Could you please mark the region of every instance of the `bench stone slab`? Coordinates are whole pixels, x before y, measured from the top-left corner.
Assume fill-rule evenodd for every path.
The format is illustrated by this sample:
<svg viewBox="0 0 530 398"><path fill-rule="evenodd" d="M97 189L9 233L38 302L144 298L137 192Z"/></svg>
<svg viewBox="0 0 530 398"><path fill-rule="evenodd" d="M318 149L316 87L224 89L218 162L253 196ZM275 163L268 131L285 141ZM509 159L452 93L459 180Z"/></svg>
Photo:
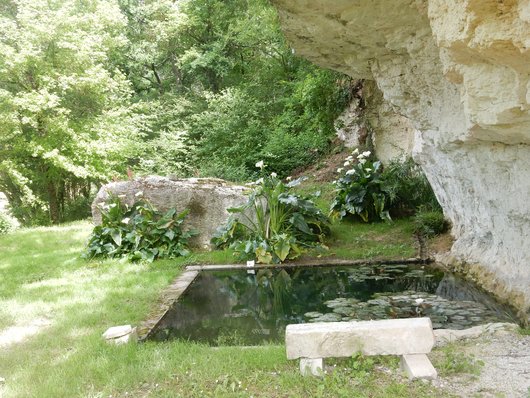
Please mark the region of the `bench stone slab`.
<svg viewBox="0 0 530 398"><path fill-rule="evenodd" d="M286 350L288 359L307 358L349 357L357 353L365 355L392 355L425 354L430 352L435 342L430 318L412 318L407 319L343 322L328 322L288 325L286 329Z"/></svg>
<svg viewBox="0 0 530 398"><path fill-rule="evenodd" d="M414 354L412 355L402 355L400 362L400 369L406 373L410 380L421 379L437 379L437 372L428 358L426 354Z"/></svg>

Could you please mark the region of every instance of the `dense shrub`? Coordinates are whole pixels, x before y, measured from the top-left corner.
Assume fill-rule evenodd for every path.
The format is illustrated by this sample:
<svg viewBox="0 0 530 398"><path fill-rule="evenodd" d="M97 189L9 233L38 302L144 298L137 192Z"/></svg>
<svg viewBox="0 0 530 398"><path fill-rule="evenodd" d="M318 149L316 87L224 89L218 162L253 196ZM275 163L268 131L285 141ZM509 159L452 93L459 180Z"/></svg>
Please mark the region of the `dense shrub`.
<svg viewBox="0 0 530 398"><path fill-rule="evenodd" d="M384 168L380 161L372 160L370 151L361 152L357 149L345 159L344 167L338 169L339 177L334 183L336 185L335 198L331 206L331 215L340 219L349 214L360 219L365 222L371 222L383 220L391 220L391 215L399 217L413 214L420 208L441 212L441 208L427 179L419 167L410 158L403 162L394 161Z"/></svg>
<svg viewBox="0 0 530 398"><path fill-rule="evenodd" d="M399 161L394 161L385 167L384 172L384 190L389 194L391 213L396 216L413 214L420 207L441 211L441 208L429 182L420 167L410 158L403 162Z"/></svg>
<svg viewBox="0 0 530 398"><path fill-rule="evenodd" d="M367 151L360 153L357 148L346 160L343 167L337 170L340 174L339 178L334 182L336 186L336 195L334 200L331 205L331 215L332 217L341 219L349 214L360 219L365 222L372 222L382 220L391 220L387 207L390 202L390 196L385 190L385 182L382 175L382 166L380 161L374 161L370 160L371 151Z"/></svg>
<svg viewBox="0 0 530 398"><path fill-rule="evenodd" d="M156 259L165 258L171 258L189 255L187 247L188 239L193 236L195 232L182 230L182 224L188 211L177 213L175 209L170 209L164 214L160 213L147 201L139 200L130 207L122 203L118 198L113 198L110 204L105 205L101 208L102 218L102 224L95 227L90 237L85 255L86 258L105 257L128 257L131 261L145 260L150 262Z"/></svg>
<svg viewBox="0 0 530 398"><path fill-rule="evenodd" d="M65 203L63 213L63 219L65 222L86 219L91 216L91 199L87 197L83 196L79 196L71 201Z"/></svg>
<svg viewBox="0 0 530 398"><path fill-rule="evenodd" d="M11 232L16 228L16 224L14 219L9 215L1 211L0 212L0 235L5 234Z"/></svg>
<svg viewBox="0 0 530 398"><path fill-rule="evenodd" d="M347 104L350 80L341 80L342 76L334 72L321 70L304 62L298 68L296 75L278 82L279 76L271 77L272 81L267 84L271 91L243 82L236 87L227 88L217 93L210 93L205 99L206 109L186 117L189 131L188 143L191 155L188 160L193 162L200 175L224 178L230 180L248 180L256 177L255 163L263 158L269 165L269 170L275 172L281 177L287 176L295 169L311 164L329 149L331 141L335 136L334 121Z"/></svg>
<svg viewBox="0 0 530 398"><path fill-rule="evenodd" d="M255 188L250 195L247 204L238 208L228 209L233 215L224 226L220 227L211 242L218 247L228 247L233 248L240 259L255 260L261 263L280 263L288 259L293 259L299 257L308 247L323 247L324 236L329 232L329 220L315 205L310 197L304 197L290 192L291 188L298 185L302 178L285 184L273 173L269 176L264 176L254 183ZM259 162L257 166L264 167L263 162Z"/></svg>
<svg viewBox="0 0 530 398"><path fill-rule="evenodd" d="M272 165L271 167L279 176L284 177L288 175L295 169L314 163L323 153L329 146L329 136L320 133L316 133L311 130L307 130L297 135L281 129L273 131L262 151L262 156L264 160Z"/></svg>
<svg viewBox="0 0 530 398"><path fill-rule="evenodd" d="M429 237L433 237L437 235L441 234L447 231L449 224L445 218L442 212L438 210L420 209L416 214L414 218L415 233L424 236Z"/></svg>

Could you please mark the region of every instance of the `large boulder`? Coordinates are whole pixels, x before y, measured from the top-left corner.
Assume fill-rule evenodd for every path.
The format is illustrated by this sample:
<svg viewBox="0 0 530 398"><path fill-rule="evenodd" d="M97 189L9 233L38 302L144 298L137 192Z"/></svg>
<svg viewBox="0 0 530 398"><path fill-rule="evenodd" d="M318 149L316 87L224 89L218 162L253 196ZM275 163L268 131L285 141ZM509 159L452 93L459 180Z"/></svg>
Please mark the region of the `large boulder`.
<svg viewBox="0 0 530 398"><path fill-rule="evenodd" d="M206 248L210 247L210 240L218 227L226 222L230 214L226 212L228 208L240 206L246 202L248 198L244 193L247 189L242 186L230 184L223 180L207 178L176 179L156 176L150 176L128 181L113 182L103 186L99 191L92 205L93 222L97 225L101 223L101 205L108 201L110 196L118 196L125 204L132 205L139 196L147 200L159 211L166 211L174 207L179 212L190 209L184 227L194 229L200 234L189 241L192 246Z"/></svg>
<svg viewBox="0 0 530 398"><path fill-rule="evenodd" d="M530 0L311 0L272 0L278 9L284 31L297 53L322 66L338 70L351 76L375 81L385 99L392 107L409 120L416 131L414 149L416 158L422 165L448 218L452 220L455 243L452 249L453 258L484 287L520 309L522 317L528 317L530 305L530 182L530 42Z"/></svg>

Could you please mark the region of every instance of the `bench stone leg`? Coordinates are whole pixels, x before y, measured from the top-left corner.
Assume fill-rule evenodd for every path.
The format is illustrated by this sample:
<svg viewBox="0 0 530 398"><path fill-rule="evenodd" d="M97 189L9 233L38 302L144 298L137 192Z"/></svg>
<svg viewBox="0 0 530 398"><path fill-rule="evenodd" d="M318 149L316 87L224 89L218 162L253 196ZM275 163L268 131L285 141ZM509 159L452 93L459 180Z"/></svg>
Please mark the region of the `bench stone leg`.
<svg viewBox="0 0 530 398"><path fill-rule="evenodd" d="M316 376L323 376L323 358L309 359L311 358L300 358L300 371L303 376L311 375Z"/></svg>
<svg viewBox="0 0 530 398"><path fill-rule="evenodd" d="M421 379L430 379L432 380L437 378L437 372L428 358L426 354L413 354L409 355L402 355L401 357L400 366L401 370L406 372L410 380Z"/></svg>

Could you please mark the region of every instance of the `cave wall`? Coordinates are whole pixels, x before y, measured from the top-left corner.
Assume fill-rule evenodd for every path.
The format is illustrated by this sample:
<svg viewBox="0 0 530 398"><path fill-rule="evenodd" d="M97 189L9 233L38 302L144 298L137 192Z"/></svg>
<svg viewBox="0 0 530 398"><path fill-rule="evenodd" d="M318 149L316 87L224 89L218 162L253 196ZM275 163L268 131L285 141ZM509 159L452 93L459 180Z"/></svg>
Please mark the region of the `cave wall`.
<svg viewBox="0 0 530 398"><path fill-rule="evenodd" d="M397 112L389 102L385 101L381 92L373 81L362 81L359 97L355 97L337 119L335 125L337 137L342 141L347 148L368 147L374 150L377 157L385 164L398 160L404 160L412 155L416 130L410 120Z"/></svg>
<svg viewBox="0 0 530 398"><path fill-rule="evenodd" d="M272 0L278 10L284 32L298 54L322 66L343 72L353 77L374 80L389 105L409 121L416 131L413 154L428 176L448 218L452 221L455 240L451 262L470 274L486 288L518 308L522 318L529 316L530 303L530 0L340 0L331 2L324 0Z"/></svg>

